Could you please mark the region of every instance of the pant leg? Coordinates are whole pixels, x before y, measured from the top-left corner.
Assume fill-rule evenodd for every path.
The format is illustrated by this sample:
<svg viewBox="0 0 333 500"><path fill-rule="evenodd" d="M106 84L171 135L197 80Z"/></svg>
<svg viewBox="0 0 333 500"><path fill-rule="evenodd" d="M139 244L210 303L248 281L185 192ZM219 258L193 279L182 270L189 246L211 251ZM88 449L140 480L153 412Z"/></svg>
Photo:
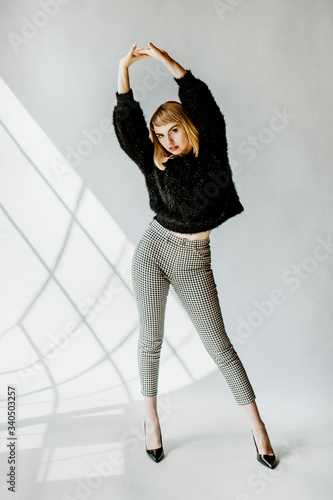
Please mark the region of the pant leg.
<svg viewBox="0 0 333 500"><path fill-rule="evenodd" d="M138 346L138 360L139 374L141 385L141 394L145 396L156 396L158 392L158 382L160 355L164 333L164 325L166 302L169 289L170 283L165 274L158 263L157 255L158 251L158 242L152 242L148 230L142 238L136 248L133 256L131 272L132 272L132 281L134 293L138 309L140 326Z"/></svg>
<svg viewBox="0 0 333 500"><path fill-rule="evenodd" d="M197 248L192 246L180 253L175 277L171 283L175 291L198 333L206 349L224 376L237 403L241 405L249 403L255 399L255 395L244 368L226 333L220 307L216 285L211 267L211 259L210 244L209 239L206 245Z"/></svg>

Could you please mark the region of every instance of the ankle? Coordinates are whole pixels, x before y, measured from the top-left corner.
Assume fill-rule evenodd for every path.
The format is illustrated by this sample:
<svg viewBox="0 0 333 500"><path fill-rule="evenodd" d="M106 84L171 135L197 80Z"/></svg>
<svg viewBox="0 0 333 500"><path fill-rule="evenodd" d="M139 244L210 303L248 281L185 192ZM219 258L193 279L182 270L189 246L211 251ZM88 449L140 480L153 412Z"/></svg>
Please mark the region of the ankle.
<svg viewBox="0 0 333 500"><path fill-rule="evenodd" d="M150 416L146 416L145 420L147 428L155 428L159 426L159 419L158 415L148 415Z"/></svg>
<svg viewBox="0 0 333 500"><path fill-rule="evenodd" d="M253 433L258 433L267 432L266 429L265 425L263 421L261 421L252 426L252 429Z"/></svg>

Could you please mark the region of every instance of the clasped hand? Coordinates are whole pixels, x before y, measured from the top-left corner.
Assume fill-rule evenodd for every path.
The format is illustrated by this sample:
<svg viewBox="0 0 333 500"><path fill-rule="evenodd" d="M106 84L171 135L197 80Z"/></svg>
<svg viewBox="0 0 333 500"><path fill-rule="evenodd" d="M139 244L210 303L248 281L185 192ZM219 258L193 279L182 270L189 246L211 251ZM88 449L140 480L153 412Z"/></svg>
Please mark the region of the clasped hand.
<svg viewBox="0 0 333 500"><path fill-rule="evenodd" d="M154 46L152 43L148 43L148 47L142 48L137 48L136 44L133 45L128 53L120 61L121 64L128 67L135 62L143 58L152 57L164 63L172 61L167 52Z"/></svg>

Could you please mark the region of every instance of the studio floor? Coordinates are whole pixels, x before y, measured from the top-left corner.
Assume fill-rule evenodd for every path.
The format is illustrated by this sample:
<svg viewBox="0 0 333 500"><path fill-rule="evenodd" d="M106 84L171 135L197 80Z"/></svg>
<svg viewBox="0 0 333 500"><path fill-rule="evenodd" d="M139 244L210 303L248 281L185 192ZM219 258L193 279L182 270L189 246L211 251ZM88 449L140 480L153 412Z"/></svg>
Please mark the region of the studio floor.
<svg viewBox="0 0 333 500"><path fill-rule="evenodd" d="M143 403L139 402L111 408L94 408L88 411L68 411L60 415L32 417L21 423L19 442L26 442L29 435L31 445L19 450L17 498L27 500L39 499L44 500L102 499L135 500L154 498L161 500L177 499L210 500L220 499L243 500L262 498L269 500L293 499L312 500L331 500L333 491L332 470L332 432L329 426L329 417L316 418L322 410L317 405L307 408L293 404L273 405L266 399L262 412L279 464L273 472L258 463L250 431L243 411L235 404L221 381L221 374L216 371L204 379L169 395L160 395L159 410L165 454L165 458L156 465L145 455L143 428Z"/></svg>

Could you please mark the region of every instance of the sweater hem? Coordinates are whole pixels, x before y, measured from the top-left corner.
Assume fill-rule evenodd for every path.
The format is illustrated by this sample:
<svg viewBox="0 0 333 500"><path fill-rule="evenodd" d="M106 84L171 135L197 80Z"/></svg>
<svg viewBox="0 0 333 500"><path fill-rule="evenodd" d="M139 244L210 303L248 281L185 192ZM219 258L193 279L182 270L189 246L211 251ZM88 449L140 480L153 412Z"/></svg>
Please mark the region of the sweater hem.
<svg viewBox="0 0 333 500"><path fill-rule="evenodd" d="M157 220L162 226L171 231L186 234L194 234L202 232L213 229L219 226L227 220L243 212L245 207L241 206L232 212L223 215L213 219L209 220L193 222L184 221L177 221L169 219L167 216L160 214L156 214L153 218Z"/></svg>

